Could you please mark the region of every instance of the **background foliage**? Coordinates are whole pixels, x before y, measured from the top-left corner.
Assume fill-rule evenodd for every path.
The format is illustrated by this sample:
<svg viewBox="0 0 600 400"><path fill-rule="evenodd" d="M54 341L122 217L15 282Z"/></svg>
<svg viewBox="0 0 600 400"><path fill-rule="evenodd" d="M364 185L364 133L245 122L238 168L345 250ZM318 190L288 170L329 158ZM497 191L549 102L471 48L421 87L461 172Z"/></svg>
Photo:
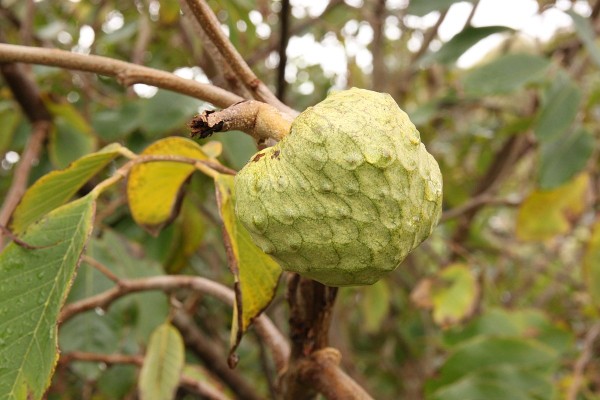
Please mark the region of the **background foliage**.
<svg viewBox="0 0 600 400"><path fill-rule="evenodd" d="M347 2L331 0L321 15L310 15L300 4L293 7L285 82L278 78L280 1L209 2L233 43L263 82L284 95L285 103L299 111L323 99L330 89L357 86L389 92L418 126L424 143L440 164L444 179L444 215L436 232L389 277L370 287L341 289L332 326L331 345L341 349L343 368L377 399L600 399L600 221L598 217L600 85L600 1L573 1L567 12L574 24L545 42L537 42L506 26L474 27L467 19L461 32L443 44L436 30L455 1ZM173 154L215 160L239 170L257 149L251 138L238 131L217 135L203 147L158 139L188 135L184 124L199 110L213 106L177 93L140 86L124 89L116 80L93 74L40 66L29 66L54 123L29 179L29 186L46 173L70 166L58 175L47 176L29 191L10 225L15 234L74 196L81 199L53 212L53 217L21 237L29 244L44 247L36 257L57 269L67 282L73 271L60 269L65 257L76 257L88 234L92 234L66 303L72 303L108 290L114 283L90 264L99 262L122 280L167 274L198 275L232 286L221 230L221 217L227 222L231 208L215 197L212 179L183 164L166 171L153 164L142 164L157 181L154 191L129 193L119 184L101 194L90 190L122 165L123 148L146 154ZM175 297L193 314L202 341L222 364L213 364L188 341L190 333L169 324L169 297L161 292L131 293L110 306L78 314L59 327L58 336L62 355L48 393L49 398L133 398L137 387L162 375L161 389L167 397L177 388L177 379L150 368L135 356L166 362L224 395L269 397L276 381L274 366L254 334L246 336L237 351L240 361L233 382L219 372L229 347L231 309L209 298L181 290ZM9 43L43 46L107 56L177 73L187 78L219 83L218 66L176 1L5 1L0 2L0 40ZM14 259L26 250L12 243L1 255L0 308L0 387L52 367L14 351L38 344L42 354L52 342L62 294L45 287L45 268L20 275ZM0 87L0 193L5 197L12 182L17 154L22 154L33 128L6 84ZM294 49L302 41L334 51L340 47L348 56L344 71L332 71L309 54L303 56ZM457 67L455 62L474 44L493 34L503 34L504 42L468 71ZM154 196L172 197L186 181L186 195L176 216L173 209L151 210ZM90 362L68 358L73 351L132 356L123 363ZM288 320L281 287L266 313L285 332ZM18 300L29 301L26 294L39 287L42 308L29 316ZM363 33L370 32L371 40L363 44L373 60L366 66L352 50ZM422 29L409 22L428 13L440 22ZM270 263L239 242L244 261ZM65 230L62 240L48 240L48 231L59 220ZM97 215L93 230L76 217L92 212L95 203ZM19 320L34 318L39 329L24 335ZM151 216L162 215L157 222L128 210L133 201ZM229 181L222 176L214 179L225 200ZM539 13L556 7L555 1L538 0ZM177 396L191 398L189 386L181 385ZM156 349L162 341L170 342L168 354ZM408 50L414 37L421 46ZM249 282L241 273L234 281ZM9 348L21 339L29 343ZM44 381L34 391L42 394Z"/></svg>

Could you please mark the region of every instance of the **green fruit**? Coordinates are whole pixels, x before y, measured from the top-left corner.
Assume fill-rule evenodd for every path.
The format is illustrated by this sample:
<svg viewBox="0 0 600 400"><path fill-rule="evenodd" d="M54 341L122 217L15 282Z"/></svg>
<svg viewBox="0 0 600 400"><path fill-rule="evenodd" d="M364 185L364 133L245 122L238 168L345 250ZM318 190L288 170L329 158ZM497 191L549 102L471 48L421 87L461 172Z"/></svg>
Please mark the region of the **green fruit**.
<svg viewBox="0 0 600 400"><path fill-rule="evenodd" d="M289 134L276 145L258 152L235 177L236 214L261 249L278 261L282 268L331 286L347 286L372 284L397 267L407 254L430 235L440 216L442 197L442 178L438 165L422 144L417 129L389 95L355 88L329 95L325 100L303 112L294 120Z"/></svg>

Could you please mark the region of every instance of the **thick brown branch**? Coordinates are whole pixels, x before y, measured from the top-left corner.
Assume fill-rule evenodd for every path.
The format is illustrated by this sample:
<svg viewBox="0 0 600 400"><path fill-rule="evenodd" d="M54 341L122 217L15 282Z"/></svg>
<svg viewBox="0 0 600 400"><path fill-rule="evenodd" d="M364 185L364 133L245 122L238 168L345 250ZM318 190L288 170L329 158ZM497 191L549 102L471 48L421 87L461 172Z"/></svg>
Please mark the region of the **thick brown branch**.
<svg viewBox="0 0 600 400"><path fill-rule="evenodd" d="M338 369L339 355L336 350L329 348L329 329L334 304L337 293L337 288L325 286L315 281L301 277L296 274L290 274L288 278L288 301L290 305L290 336L292 340L292 353L288 369L281 379L284 399L305 400L313 400L319 392L333 399L367 399L371 397L345 397L349 392L365 393L363 389L357 390L358 385ZM335 389L326 388L325 381L320 381L317 376L325 372L329 373L328 379L334 378L338 379ZM333 352L337 353L337 360L334 372L330 367L324 368L319 362L329 358Z"/></svg>
<svg viewBox="0 0 600 400"><path fill-rule="evenodd" d="M300 380L307 385L315 388L318 392L322 394L329 400L372 400L373 398L359 385L354 380L341 370L339 366L341 359L341 355L336 349L330 348L326 348L315 352L308 358L301 361L299 367L299 372Z"/></svg>
<svg viewBox="0 0 600 400"><path fill-rule="evenodd" d="M215 45L210 39L200 23L195 17L185 0L180 0L179 2L184 15L183 16L182 24L184 40L189 41L188 46L191 52L195 53L189 28L193 29L193 34L199 38L203 46L203 53L199 56L195 57L195 62L201 67L213 84L231 91L244 98L248 99L252 98L252 94L243 84L238 76L234 73L229 64L225 62L221 54Z"/></svg>
<svg viewBox="0 0 600 400"><path fill-rule="evenodd" d="M220 111L207 111L195 117L189 124L192 136L202 138L206 138L216 132L222 132L234 130L240 130L245 132L252 136L259 143L263 143L270 139L278 141L288 134L291 126L292 119L289 114L285 114L269 104L251 100L239 103Z"/></svg>
<svg viewBox="0 0 600 400"><path fill-rule="evenodd" d="M242 100L239 96L215 86L179 77L171 73L102 56L79 54L61 50L4 44L0 44L0 62L19 62L35 64L39 64L89 72L116 77L123 85L128 86L138 83L142 83L177 92L209 102L219 107L227 107Z"/></svg>
<svg viewBox="0 0 600 400"><path fill-rule="evenodd" d="M297 114L296 112L278 100L268 88L260 81L228 39L222 30L218 19L204 0L185 0L192 12L203 28L207 35L226 61L227 61L233 70L241 79L244 84L250 91L256 99L272 105L282 111L291 115Z"/></svg>

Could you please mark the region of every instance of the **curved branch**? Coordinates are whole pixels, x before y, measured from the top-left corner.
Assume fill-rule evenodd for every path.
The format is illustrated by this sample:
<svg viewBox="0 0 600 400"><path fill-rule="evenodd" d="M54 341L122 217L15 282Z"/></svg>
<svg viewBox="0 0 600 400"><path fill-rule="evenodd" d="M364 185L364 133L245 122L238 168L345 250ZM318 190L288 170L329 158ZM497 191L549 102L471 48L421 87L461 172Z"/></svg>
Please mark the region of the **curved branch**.
<svg viewBox="0 0 600 400"><path fill-rule="evenodd" d="M128 294L144 291L157 290L167 291L184 288L195 290L213 296L227 304L233 304L233 291L222 285L205 278L192 276L156 276L140 279L120 280L117 286L91 297L66 305L61 312L59 320L61 324L78 314L99 307L106 310L114 301Z"/></svg>
<svg viewBox="0 0 600 400"><path fill-rule="evenodd" d="M171 73L110 58L94 55L84 55L62 50L5 44L0 44L0 62L19 62L52 66L95 73L103 75L116 77L121 84L128 86L138 83L143 83L183 94L209 102L219 107L225 108L244 99L228 91L209 84L205 84L192 80L182 78Z"/></svg>
<svg viewBox="0 0 600 400"><path fill-rule="evenodd" d="M207 35L233 70L240 78L243 83L250 91L256 99L272 105L282 111L291 115L296 115L297 113L277 99L273 93L268 89L264 83L260 81L242 57L229 40L222 30L218 19L204 0L186 0L189 7L196 18L203 28Z"/></svg>
<svg viewBox="0 0 600 400"><path fill-rule="evenodd" d="M109 307L116 300L128 294L144 291L156 290L169 291L183 288L187 288L211 295L228 305L232 306L234 299L234 291L221 284L205 278L193 276L156 276L142 279L119 280L118 285L108 290L91 297L66 305L61 312L58 322L61 324L78 314L99 307L104 309ZM253 321L255 328L261 338L271 351L279 371L285 368L290 352L289 345L283 336L266 315L262 314Z"/></svg>

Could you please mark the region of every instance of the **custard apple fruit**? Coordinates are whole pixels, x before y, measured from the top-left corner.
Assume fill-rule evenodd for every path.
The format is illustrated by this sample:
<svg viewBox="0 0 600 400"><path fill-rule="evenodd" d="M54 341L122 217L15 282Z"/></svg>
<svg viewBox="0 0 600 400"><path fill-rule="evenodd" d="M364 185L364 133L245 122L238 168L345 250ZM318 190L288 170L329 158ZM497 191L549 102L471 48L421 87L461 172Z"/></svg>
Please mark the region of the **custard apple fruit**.
<svg viewBox="0 0 600 400"><path fill-rule="evenodd" d="M372 285L388 272L394 270L411 251L430 235L440 217L442 197L442 177L437 163L421 142L419 133L408 117L388 94L353 88L331 94L325 100L301 113L293 122L289 134L275 146L259 151L235 177L236 214L261 249L278 261L282 268L331 286Z"/></svg>

